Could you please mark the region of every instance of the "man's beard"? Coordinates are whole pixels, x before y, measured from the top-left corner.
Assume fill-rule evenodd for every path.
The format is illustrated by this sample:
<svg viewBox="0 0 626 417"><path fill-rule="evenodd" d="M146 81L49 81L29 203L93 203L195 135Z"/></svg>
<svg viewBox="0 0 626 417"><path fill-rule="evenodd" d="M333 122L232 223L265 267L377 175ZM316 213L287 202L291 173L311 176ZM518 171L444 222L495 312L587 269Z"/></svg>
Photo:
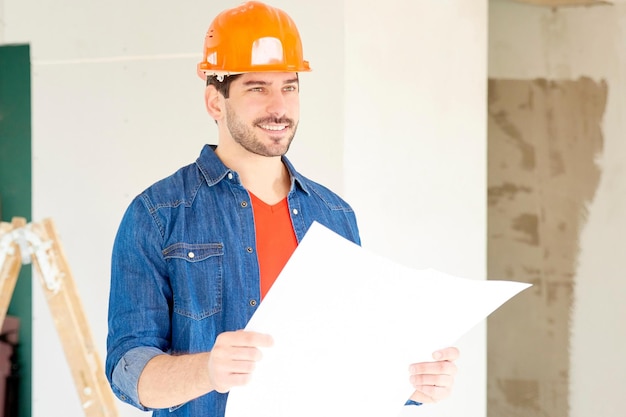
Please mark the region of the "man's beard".
<svg viewBox="0 0 626 417"><path fill-rule="evenodd" d="M255 119L249 127L242 121L237 116L230 106L226 103L227 126L233 139L245 149L252 153L259 155L268 157L281 156L285 154L288 150L297 130L297 126L292 119L286 118L276 118L268 117ZM287 124L292 130L291 135L286 139L281 137L280 141L273 141L273 144L267 145L263 144L258 138L251 126L255 126L273 123Z"/></svg>

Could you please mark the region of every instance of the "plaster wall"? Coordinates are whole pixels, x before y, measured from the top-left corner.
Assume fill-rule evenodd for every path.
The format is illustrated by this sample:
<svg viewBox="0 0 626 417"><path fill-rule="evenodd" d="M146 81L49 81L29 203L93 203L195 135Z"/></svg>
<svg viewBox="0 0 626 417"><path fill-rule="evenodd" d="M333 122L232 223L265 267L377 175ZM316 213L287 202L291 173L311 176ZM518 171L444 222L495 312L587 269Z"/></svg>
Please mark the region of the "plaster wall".
<svg viewBox="0 0 626 417"><path fill-rule="evenodd" d="M575 234L561 241L560 250L570 246L567 256L571 278L571 288L560 295L568 298L570 305L555 316L541 314L537 308L525 312L528 322L552 319L560 323L557 329L553 323L544 323L568 339L556 361L565 360L563 371L566 386L550 391L525 391L520 385L516 398L526 393L528 402L557 401L566 396L566 407L550 415L585 416L592 415L617 416L622 414L621 395L626 382L624 368L618 355L626 345L626 339L619 330L619 320L626 312L623 302L626 286L622 278L626 260L620 252L622 237L626 231L626 192L626 147L623 140L626 84L626 9L622 2L610 6L576 7L558 9L491 1L489 17L489 76L493 83L524 82L529 85L542 79L563 86L573 83L591 88L588 92L561 103L556 113L568 107L581 106L589 110L595 107L600 113L578 112L561 131L564 140L585 137L586 141L563 149L569 154L579 146L588 146L586 151L578 153L580 159L569 171L560 187L552 189L550 195L544 194L545 212L563 216L574 207L579 211L572 213L579 227ZM536 410L522 414L525 405L508 401L500 387L491 388L491 384L498 385L490 373L490 399L509 403L510 415L535 415ZM527 333L517 333L519 344L510 352L514 357L532 342ZM552 351L546 340L534 340L544 358ZM550 204L555 193L570 201L566 206ZM540 360L540 355L519 360L527 360L530 368ZM590 124L580 126L580 120L587 120ZM520 377L510 370L508 377ZM543 268L556 264L543 262ZM487 351L492 355L492 340ZM576 203L577 195L583 199ZM557 238L556 230L551 236Z"/></svg>
<svg viewBox="0 0 626 417"><path fill-rule="evenodd" d="M368 2L346 1L345 136L344 160L347 198L354 206L360 221L364 244L387 257L416 268L432 267L467 278L485 279L486 179L486 29L487 3L479 1L406 1ZM460 370L452 398L431 407L410 410L416 415L485 416L485 327L481 324L461 341L462 358L459 362ZM419 331L419 317L414 331Z"/></svg>

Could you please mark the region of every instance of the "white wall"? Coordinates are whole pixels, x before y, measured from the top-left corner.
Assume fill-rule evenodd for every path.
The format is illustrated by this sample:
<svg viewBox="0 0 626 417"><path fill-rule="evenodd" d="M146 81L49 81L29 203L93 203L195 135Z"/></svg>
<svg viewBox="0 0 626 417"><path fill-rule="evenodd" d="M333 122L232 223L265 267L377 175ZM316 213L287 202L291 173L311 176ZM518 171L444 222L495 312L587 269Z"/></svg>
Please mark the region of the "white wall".
<svg viewBox="0 0 626 417"><path fill-rule="evenodd" d="M271 3L288 11L297 23L304 41L305 54L315 71L302 75L302 121L290 157L302 172L324 183L348 198L358 211L364 245L402 263L416 267L430 266L475 279L485 278L486 0L453 0L433 2L388 1L384 3L326 0L314 2L278 0ZM215 143L215 127L203 110L202 83L194 74L206 28L216 13L241 1L186 2L183 8L162 0L125 2L2 0L4 9L0 37L5 42L30 42L33 62L33 219L54 218L60 233L99 349L104 357L110 248L121 214L132 197L149 184L195 159L203 143ZM34 287L34 417L59 417L83 415L42 292ZM422 408L420 415L485 415L485 326L480 326L461 341L463 356L454 396L436 407ZM144 415L119 402L122 416Z"/></svg>
<svg viewBox="0 0 626 417"><path fill-rule="evenodd" d="M359 0L346 0L346 112L345 157L347 197L355 207L361 226L364 244L389 258L416 268L433 267L462 277L485 279L486 213L486 31L487 3L482 1L402 1L368 2L367 7ZM459 416L485 416L485 328L481 324L463 339L459 373L453 397L435 407L412 409L415 415ZM419 332L419 321L428 318L416 318L414 332Z"/></svg>
<svg viewBox="0 0 626 417"><path fill-rule="evenodd" d="M612 6L604 6L561 9L557 12L547 8L507 3L492 2L490 8L489 76L496 78L531 79L537 77L560 79L576 79L581 76L588 76L597 81L606 79L608 87L608 100L602 128L604 133L604 149L598 160L602 175L596 195L588 210L585 227L580 240L579 268L576 274L574 307L571 318L570 387L570 417L605 416L609 417L623 415L623 395L626 384L626 365L622 358L626 345L621 318L626 317L624 270L626 266L623 240L626 232L626 143L623 136L626 129L626 6L622 1Z"/></svg>

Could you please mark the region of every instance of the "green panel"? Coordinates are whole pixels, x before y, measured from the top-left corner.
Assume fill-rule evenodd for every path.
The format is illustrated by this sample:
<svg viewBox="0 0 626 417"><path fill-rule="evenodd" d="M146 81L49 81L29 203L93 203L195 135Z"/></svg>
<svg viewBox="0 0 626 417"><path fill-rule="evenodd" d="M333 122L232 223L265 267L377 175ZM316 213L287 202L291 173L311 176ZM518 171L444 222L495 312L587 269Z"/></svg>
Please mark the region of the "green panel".
<svg viewBox="0 0 626 417"><path fill-rule="evenodd" d="M0 46L0 205L1 220L7 222L14 217L25 217L29 223L31 219L31 117L30 53L28 44ZM20 335L18 353L20 369L19 400L19 417L31 417L32 345L32 282L30 266L23 266L7 314L20 317Z"/></svg>

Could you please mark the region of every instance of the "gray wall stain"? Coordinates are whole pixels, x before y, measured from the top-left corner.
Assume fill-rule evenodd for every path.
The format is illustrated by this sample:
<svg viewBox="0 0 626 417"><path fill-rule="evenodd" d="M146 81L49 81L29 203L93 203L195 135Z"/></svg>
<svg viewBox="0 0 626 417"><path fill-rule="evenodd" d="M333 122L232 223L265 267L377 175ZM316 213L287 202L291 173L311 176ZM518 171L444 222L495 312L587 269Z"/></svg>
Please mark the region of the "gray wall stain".
<svg viewBox="0 0 626 417"><path fill-rule="evenodd" d="M579 252L579 237L587 211L587 206L594 197L601 173L595 162L604 147L601 126L607 98L607 82L596 82L588 78L574 80L489 80L488 110L488 278L493 279L509 279L532 283L533 287L504 305L488 318L488 417L568 417L570 311L572 307L574 282Z"/></svg>

